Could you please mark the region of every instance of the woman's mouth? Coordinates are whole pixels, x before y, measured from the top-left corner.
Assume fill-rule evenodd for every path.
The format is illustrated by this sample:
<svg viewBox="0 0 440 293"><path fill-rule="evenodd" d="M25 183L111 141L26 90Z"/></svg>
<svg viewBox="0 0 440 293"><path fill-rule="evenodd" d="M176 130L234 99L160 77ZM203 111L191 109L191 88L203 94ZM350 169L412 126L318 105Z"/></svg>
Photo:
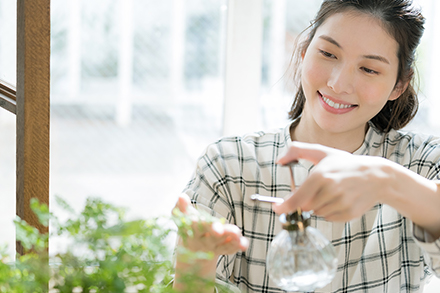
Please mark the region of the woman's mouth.
<svg viewBox="0 0 440 293"><path fill-rule="evenodd" d="M341 104L333 102L333 101L323 96L322 97L322 98L326 104L333 108L338 109L343 109L351 107L355 106L353 105L345 104Z"/></svg>
<svg viewBox="0 0 440 293"><path fill-rule="evenodd" d="M318 93L319 95L321 99L320 99L323 106L326 110L332 113L339 114L347 113L348 112L354 109L358 105L354 104L348 104L339 102L339 103L324 96L319 92Z"/></svg>

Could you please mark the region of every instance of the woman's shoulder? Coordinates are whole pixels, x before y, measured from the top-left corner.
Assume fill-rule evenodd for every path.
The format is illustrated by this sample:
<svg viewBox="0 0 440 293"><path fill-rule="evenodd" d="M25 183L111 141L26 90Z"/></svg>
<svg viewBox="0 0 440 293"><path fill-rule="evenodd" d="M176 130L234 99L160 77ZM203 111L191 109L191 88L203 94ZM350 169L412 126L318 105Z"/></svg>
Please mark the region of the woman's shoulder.
<svg viewBox="0 0 440 293"><path fill-rule="evenodd" d="M411 159L423 157L429 158L436 160L435 158L440 158L440 137L431 134L403 129L404 130L392 130L385 133L381 132L374 128L367 133L368 139L368 153L371 155L378 155L390 158L395 156L398 157L410 157Z"/></svg>
<svg viewBox="0 0 440 293"><path fill-rule="evenodd" d="M440 137L430 134L421 132L417 132L409 130L392 130L386 134L385 138L385 142L389 144L394 144L405 143L408 147L412 147L416 148L429 146L435 148L440 148Z"/></svg>

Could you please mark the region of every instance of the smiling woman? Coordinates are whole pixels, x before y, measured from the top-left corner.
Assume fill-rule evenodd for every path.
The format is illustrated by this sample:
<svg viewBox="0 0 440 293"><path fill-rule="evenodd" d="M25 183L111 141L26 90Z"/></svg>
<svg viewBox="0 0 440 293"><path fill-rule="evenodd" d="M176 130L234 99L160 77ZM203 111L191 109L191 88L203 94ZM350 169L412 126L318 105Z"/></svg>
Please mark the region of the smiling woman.
<svg viewBox="0 0 440 293"><path fill-rule="evenodd" d="M209 225L195 215L195 221L212 236L208 239L194 236L197 241L179 242L179 246L194 251L210 251L215 255L214 259L189 264L177 252L175 284L179 285L181 273L190 271L212 281L215 277L224 282L231 282L244 292L283 292L266 273L265 260L269 243L281 230L275 214L288 214L297 210L312 211L311 225L322 229L334 245L338 259L336 277L321 292L349 291L354 292L422 292L429 269L439 276L440 213L440 138L400 130L413 118L417 108L417 97L413 88L415 52L424 31L425 19L410 1L392 0L324 0L304 39L297 49L297 73L299 85L290 113L291 120L285 128L222 138L208 146L198 162L192 179L188 184L176 207L185 213L191 204L227 220L223 227ZM293 193L289 193L289 174L283 166L297 160L310 174L295 182L301 184ZM258 207L250 198L255 193L273 197L284 197L284 202L270 207ZM292 255L292 263L296 262L296 255ZM200 248L198 242L207 244ZM292 278L298 273L292 270Z"/></svg>

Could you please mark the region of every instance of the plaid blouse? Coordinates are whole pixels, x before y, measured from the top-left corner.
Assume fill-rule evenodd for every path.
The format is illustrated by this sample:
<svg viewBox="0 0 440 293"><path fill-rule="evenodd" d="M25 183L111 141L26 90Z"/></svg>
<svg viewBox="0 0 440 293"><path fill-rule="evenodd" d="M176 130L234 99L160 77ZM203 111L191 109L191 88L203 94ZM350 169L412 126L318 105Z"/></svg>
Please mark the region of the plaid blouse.
<svg viewBox="0 0 440 293"><path fill-rule="evenodd" d="M277 158L286 152L291 140L288 127L268 132L258 132L239 137L225 137L208 146L204 154L199 158L194 177L188 184L184 192L190 196L194 205L198 208L207 210L217 217L225 218L227 222L237 225L250 243L247 251L219 257L217 268L217 279L234 284L243 292L284 292L271 282L266 269L266 255L272 240L281 230L281 225L270 204L256 203L249 198L255 193L273 197L284 197L290 193L289 169L275 164ZM440 276L440 239L434 239L422 229L401 215L391 207L383 204L378 204L360 218L346 223L332 223L318 217L312 217L312 226L320 230L334 245L338 259L337 273L332 282L317 292L422 292L425 281L432 272ZM393 131L383 134L371 124L363 144L354 154L385 157L429 179L436 180L440 179L440 139L433 137L399 131ZM294 170L295 182L300 183L305 179L313 166L306 161L300 161L299 167Z"/></svg>

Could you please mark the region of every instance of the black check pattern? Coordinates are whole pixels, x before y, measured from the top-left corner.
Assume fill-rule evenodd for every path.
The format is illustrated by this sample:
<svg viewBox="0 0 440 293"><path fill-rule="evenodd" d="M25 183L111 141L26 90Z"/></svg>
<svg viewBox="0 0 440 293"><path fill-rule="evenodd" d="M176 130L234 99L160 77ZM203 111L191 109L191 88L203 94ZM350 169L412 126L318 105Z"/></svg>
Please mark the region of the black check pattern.
<svg viewBox="0 0 440 293"><path fill-rule="evenodd" d="M275 164L276 159L286 151L290 142L289 125L283 129L249 134L242 137L225 137L208 146L205 153L199 159L193 179L189 183L184 192L188 194L197 208L207 210L217 217L221 217L241 228L243 235L250 240L249 248L245 252L219 257L217 269L217 279L232 282L243 292L284 292L271 282L266 271L266 254L272 240L281 230L278 218L269 204L252 202L249 197L255 193L275 197L285 197L290 191L289 170ZM422 292L425 279L433 272L440 276L440 239L432 239L421 229L386 205L378 204L359 219L346 223L331 223L317 217L312 218L312 225L318 228L334 244L338 257L338 267L335 279L319 292L349 293L354 292ZM354 153L358 155L380 156L387 158L429 179L438 180L440 176L440 140L434 137L399 131L392 131L383 135L371 124L363 145ZM300 168L295 170L296 182L302 182L306 177L313 166L307 162L300 162Z"/></svg>

